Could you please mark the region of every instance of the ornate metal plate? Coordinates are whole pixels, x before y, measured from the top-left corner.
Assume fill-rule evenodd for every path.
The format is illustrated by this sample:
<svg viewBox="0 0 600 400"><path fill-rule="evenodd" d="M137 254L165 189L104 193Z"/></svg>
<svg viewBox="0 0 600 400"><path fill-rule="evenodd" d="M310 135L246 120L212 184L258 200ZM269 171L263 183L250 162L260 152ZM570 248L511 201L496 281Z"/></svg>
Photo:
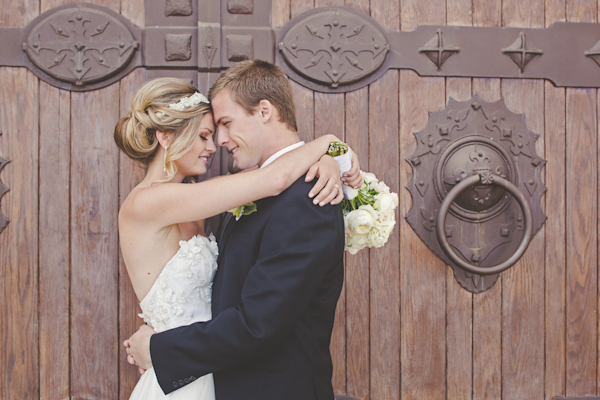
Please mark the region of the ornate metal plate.
<svg viewBox="0 0 600 400"><path fill-rule="evenodd" d="M347 7L321 7L292 20L286 24L287 29L279 33L278 49L286 62L282 67L290 68L306 82L312 82L335 89L343 86L343 91L352 90L357 85L351 85L361 80L360 86L372 81L382 74L373 75L382 65L386 58L390 46L384 34L385 30L375 21L360 12Z"/></svg>
<svg viewBox="0 0 600 400"><path fill-rule="evenodd" d="M78 4L57 7L41 15L32 22L24 33L25 37L22 43L22 49L30 61L36 68L31 68L39 77L57 86L72 90L89 90L108 85L117 80L141 63L138 51L140 47L140 31L119 15L108 9L90 4Z"/></svg>
<svg viewBox="0 0 600 400"><path fill-rule="evenodd" d="M435 233L436 219L441 202L455 185L470 176L488 171L509 181L525 194L533 213L533 233L537 232L546 220L539 204L545 187L540 178L540 170L544 162L537 154L535 148L536 135L527 130L523 116L510 112L502 102L486 103L476 95L467 102L450 101L445 110L431 113L425 130L415 133L418 148L409 160L413 170L413 179L407 188L411 193L414 205L405 218L413 229L434 253L454 269L455 277L462 287L475 293L487 290L495 283L499 274L489 275L472 274L453 264L440 246ZM481 267L491 266L507 260L514 252L523 236L523 217L520 205L501 187L481 184L473 186L461 193L452 206L446 220L445 231L449 244L465 261Z"/></svg>

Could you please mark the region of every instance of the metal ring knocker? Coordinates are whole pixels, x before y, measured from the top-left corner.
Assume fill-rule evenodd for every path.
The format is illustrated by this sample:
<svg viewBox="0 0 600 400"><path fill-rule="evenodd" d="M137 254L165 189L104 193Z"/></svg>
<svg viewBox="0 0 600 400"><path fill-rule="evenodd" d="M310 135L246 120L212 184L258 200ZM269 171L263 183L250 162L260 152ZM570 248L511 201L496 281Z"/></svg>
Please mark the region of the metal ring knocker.
<svg viewBox="0 0 600 400"><path fill-rule="evenodd" d="M531 209L523 193L514 185L509 181L499 176L489 173L484 175L476 174L465 179L456 185L445 197L440 207L436 223L436 232L439 244L446 255L457 265L469 272L480 275L489 275L499 273L513 266L522 256L525 252L531 240L533 231L533 218ZM451 205L463 190L478 183L489 184L503 187L507 191L517 200L524 214L524 234L515 253L507 260L499 264L487 267L480 267L467 262L457 255L455 251L451 248L445 234L445 225L446 217Z"/></svg>

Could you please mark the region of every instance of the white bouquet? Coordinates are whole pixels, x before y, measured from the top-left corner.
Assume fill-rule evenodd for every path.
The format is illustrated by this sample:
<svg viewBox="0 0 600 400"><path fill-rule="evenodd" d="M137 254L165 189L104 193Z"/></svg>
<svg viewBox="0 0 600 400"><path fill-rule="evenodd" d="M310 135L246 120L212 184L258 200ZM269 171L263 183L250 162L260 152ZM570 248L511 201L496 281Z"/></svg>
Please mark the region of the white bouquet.
<svg viewBox="0 0 600 400"><path fill-rule="evenodd" d="M361 171L363 182L356 197L350 200L344 199L342 203L344 216L345 234L345 250L351 254L355 254L365 247L382 247L387 241L395 225L395 210L399 203L397 193L390 192L389 188L384 182L377 179L374 174Z"/></svg>
<svg viewBox="0 0 600 400"><path fill-rule="evenodd" d="M342 205L344 215L345 235L345 250L351 254L355 254L365 247L382 247L387 241L395 225L395 210L399 203L397 193L392 193L389 188L383 181L379 181L374 174L360 171L363 183L359 189L354 189L344 185L344 198ZM339 166L340 176L351 169L351 152L347 145L339 141L335 141L330 144L328 154L334 157Z"/></svg>

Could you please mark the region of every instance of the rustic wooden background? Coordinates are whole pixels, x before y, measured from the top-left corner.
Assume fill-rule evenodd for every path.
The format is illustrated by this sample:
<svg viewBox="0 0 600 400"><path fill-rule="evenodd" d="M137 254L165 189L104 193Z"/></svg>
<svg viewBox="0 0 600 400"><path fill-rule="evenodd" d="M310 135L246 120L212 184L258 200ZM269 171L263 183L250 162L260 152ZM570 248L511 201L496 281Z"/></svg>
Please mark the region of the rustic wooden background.
<svg viewBox="0 0 600 400"><path fill-rule="evenodd" d="M335 391L366 399L550 399L557 395L597 395L600 385L598 318L598 98L597 89L563 89L541 80L422 78L411 71L392 71L369 86L346 94L320 94L294 84L301 137L306 140L327 133L339 134L359 153L363 168L373 172L400 194L397 228L385 247L347 257L345 287L340 300L332 345ZM136 89L144 80L145 72L139 69L107 88L85 93L72 93L51 87L23 68L0 68L0 156L12 160L0 174L0 178L10 191L2 200L2 212L12 220L0 237L0 399L127 399L136 381L138 372L126 363L121 344L138 326L136 301L118 253L117 214L120 203L144 172L120 155L112 139L113 124L125 112ZM406 160L416 148L412 133L425 127L428 112L443 109L450 97L466 101L476 92L487 102L503 98L511 111L525 114L528 129L540 134L536 151L549 160L543 175L548 190L542 204L549 218L520 262L502 275L492 290L475 296L461 289L448 268L423 244L403 218L412 205L410 195L404 188L413 174ZM352 0L323 2L319 0L273 0L272 25L277 28L294 16L320 5L351 5L368 14L389 30L411 31L420 25L546 27L556 21L598 22L598 0ZM68 1L0 0L0 27L24 27L39 14ZM93 2L113 9L143 28L144 0L107 0Z"/></svg>

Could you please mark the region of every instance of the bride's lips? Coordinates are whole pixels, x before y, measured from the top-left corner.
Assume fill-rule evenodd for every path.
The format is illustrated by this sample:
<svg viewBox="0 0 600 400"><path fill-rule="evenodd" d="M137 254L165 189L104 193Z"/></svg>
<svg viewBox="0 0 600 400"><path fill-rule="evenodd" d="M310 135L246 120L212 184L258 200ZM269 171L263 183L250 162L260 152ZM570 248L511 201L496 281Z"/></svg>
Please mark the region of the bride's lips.
<svg viewBox="0 0 600 400"><path fill-rule="evenodd" d="M200 156L199 158L207 165L208 165L209 161L209 156Z"/></svg>

